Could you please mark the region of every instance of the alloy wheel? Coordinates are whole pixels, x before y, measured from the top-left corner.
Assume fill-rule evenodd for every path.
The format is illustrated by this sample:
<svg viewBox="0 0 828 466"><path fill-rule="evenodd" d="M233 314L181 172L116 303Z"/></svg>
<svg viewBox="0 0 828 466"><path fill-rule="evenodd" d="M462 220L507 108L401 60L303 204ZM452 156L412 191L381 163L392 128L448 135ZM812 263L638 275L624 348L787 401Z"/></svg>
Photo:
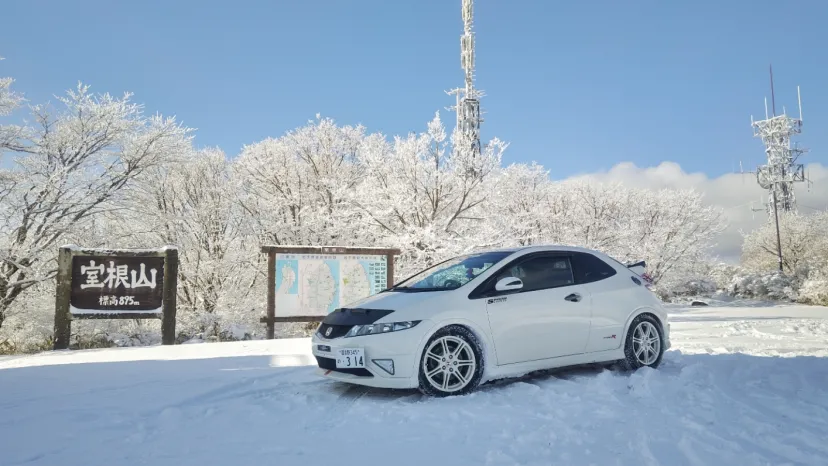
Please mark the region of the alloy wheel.
<svg viewBox="0 0 828 466"><path fill-rule="evenodd" d="M448 335L434 340L427 348L423 362L423 372L428 383L435 388L444 392L456 392L467 386L474 376L476 370L477 362L473 348L464 340L455 336Z"/></svg>
<svg viewBox="0 0 828 466"><path fill-rule="evenodd" d="M634 353L637 361L643 365L648 366L652 364L658 359L661 348L661 342L659 333L653 324L647 321L643 321L636 326L632 340Z"/></svg>

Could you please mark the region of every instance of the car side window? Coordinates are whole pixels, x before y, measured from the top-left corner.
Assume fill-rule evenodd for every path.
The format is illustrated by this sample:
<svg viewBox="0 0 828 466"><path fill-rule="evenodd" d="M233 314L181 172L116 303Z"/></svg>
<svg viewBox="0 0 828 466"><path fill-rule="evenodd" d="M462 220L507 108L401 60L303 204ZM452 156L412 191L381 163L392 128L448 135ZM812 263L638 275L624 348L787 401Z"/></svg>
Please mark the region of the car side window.
<svg viewBox="0 0 828 466"><path fill-rule="evenodd" d="M574 275L569 258L564 256L538 256L508 267L498 274L496 281L508 277L517 277L523 282L523 288L519 291L526 292L571 285L575 283Z"/></svg>
<svg viewBox="0 0 828 466"><path fill-rule="evenodd" d="M573 254L574 270L577 283L582 284L596 282L613 276L617 273L614 268L599 258L589 253L578 252Z"/></svg>

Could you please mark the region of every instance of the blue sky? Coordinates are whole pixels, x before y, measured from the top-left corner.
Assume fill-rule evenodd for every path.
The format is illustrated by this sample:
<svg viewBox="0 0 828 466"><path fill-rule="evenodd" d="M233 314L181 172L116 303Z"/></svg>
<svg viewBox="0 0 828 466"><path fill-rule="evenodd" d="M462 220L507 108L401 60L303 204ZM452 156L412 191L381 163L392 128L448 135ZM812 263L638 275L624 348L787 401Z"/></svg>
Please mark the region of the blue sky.
<svg viewBox="0 0 828 466"><path fill-rule="evenodd" d="M777 107L796 111L796 85L801 85L805 120L801 143L812 150L801 161L828 163L828 118L827 1L810 0L793 3L776 1L638 1L478 0L475 6L478 86L485 91L483 139L498 137L511 143L504 162L539 162L550 169L553 179L605 170L627 160L643 168L674 160L686 171L716 176L737 170L740 159L748 169L763 161L762 143L752 137L749 117L764 114L763 97L769 96L768 63L774 63ZM99 92L133 92L150 113L172 114L198 130L196 144L221 147L231 157L246 145L302 125L318 113L345 124L363 123L370 131L398 134L421 130L438 109L447 125L453 125L453 114L442 110L454 102L444 91L463 84L459 64L460 0L140 1L79 0L75 1L4 0L0 33L0 76L14 76L16 89L38 104L83 81Z"/></svg>

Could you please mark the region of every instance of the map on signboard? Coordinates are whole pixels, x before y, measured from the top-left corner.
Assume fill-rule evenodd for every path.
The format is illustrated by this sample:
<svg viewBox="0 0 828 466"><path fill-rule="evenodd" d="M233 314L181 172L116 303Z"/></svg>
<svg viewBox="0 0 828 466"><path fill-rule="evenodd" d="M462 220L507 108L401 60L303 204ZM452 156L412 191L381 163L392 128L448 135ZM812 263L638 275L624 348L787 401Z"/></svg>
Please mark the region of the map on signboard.
<svg viewBox="0 0 828 466"><path fill-rule="evenodd" d="M374 294L385 288L387 284L387 270L386 255L340 255L318 254L275 254L275 314L286 316L323 316L344 305Z"/></svg>

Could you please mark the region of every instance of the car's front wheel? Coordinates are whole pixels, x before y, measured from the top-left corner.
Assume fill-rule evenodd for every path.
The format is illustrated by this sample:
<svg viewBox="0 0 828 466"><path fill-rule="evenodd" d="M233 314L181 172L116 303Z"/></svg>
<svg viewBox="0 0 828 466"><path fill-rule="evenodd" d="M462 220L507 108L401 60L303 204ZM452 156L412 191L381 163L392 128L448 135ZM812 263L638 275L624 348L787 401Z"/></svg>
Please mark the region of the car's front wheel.
<svg viewBox="0 0 828 466"><path fill-rule="evenodd" d="M634 370L645 366L655 368L660 364L664 352L663 343L663 336L658 320L652 316L647 314L643 314L636 317L631 324L625 342L625 358L623 361L624 368L628 370Z"/></svg>
<svg viewBox="0 0 828 466"><path fill-rule="evenodd" d="M419 388L422 393L432 396L462 395L471 392L479 385L483 372L483 358L479 341L473 333L465 327L457 325L450 325L439 330L429 339L424 348L419 366Z"/></svg>

